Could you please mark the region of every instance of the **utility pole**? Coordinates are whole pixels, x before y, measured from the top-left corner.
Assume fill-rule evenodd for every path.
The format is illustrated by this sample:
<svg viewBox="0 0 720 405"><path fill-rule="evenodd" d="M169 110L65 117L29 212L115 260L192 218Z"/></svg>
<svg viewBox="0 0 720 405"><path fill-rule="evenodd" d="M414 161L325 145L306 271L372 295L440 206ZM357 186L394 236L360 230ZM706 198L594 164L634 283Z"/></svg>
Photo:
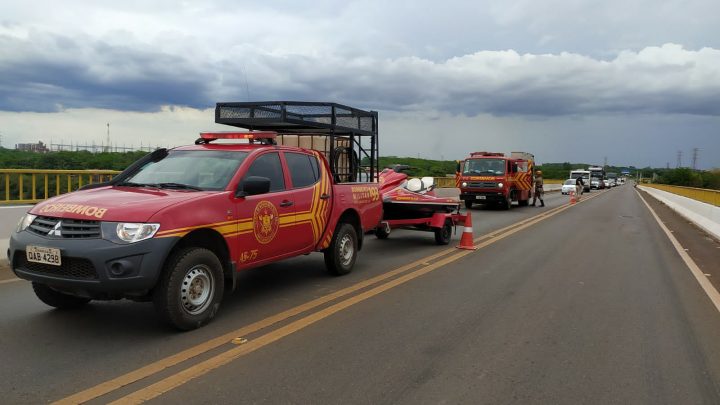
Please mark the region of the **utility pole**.
<svg viewBox="0 0 720 405"><path fill-rule="evenodd" d="M110 150L110 125L111 124L107 123L107 130L106 143L105 152L109 152Z"/></svg>
<svg viewBox="0 0 720 405"><path fill-rule="evenodd" d="M697 162L698 158L699 148L693 148L692 165L693 170L697 170Z"/></svg>
<svg viewBox="0 0 720 405"><path fill-rule="evenodd" d="M677 161L676 168L680 168L682 165L682 152L683 151L679 150L677 152Z"/></svg>

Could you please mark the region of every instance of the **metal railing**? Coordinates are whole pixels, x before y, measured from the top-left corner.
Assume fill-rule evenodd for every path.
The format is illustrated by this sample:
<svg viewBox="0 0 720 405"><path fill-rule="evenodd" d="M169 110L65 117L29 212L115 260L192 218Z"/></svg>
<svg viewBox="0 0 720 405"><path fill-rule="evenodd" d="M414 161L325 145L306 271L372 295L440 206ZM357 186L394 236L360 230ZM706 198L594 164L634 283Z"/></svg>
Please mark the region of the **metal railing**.
<svg viewBox="0 0 720 405"><path fill-rule="evenodd" d="M650 187L665 191L710 204L716 206L720 206L720 190L705 189L670 185L649 183L642 186Z"/></svg>
<svg viewBox="0 0 720 405"><path fill-rule="evenodd" d="M0 169L0 205L15 204L36 203L45 199L79 189L84 185L107 181L120 172L112 170L51 170L29 169Z"/></svg>

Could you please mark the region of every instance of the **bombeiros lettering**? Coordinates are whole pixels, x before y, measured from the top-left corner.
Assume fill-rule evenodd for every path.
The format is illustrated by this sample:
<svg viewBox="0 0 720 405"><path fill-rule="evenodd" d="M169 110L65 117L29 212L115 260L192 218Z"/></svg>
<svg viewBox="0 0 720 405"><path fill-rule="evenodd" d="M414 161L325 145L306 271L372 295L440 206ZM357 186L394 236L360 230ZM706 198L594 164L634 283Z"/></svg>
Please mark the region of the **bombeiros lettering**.
<svg viewBox="0 0 720 405"><path fill-rule="evenodd" d="M67 204L63 203L61 204L48 204L42 207L39 211L41 214L62 213L72 213L101 219L107 211L107 208L102 208L94 206L81 205L77 204Z"/></svg>

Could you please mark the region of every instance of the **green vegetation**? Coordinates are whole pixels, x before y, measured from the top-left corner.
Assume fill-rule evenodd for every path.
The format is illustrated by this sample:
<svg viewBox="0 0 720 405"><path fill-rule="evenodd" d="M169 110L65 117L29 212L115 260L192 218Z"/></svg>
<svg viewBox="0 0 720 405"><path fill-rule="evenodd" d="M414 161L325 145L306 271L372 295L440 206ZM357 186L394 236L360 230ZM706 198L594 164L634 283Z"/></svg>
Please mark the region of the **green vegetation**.
<svg viewBox="0 0 720 405"><path fill-rule="evenodd" d="M379 158L380 168L391 167L396 164L403 164L412 167L406 173L413 177L431 176L434 177L454 176L457 164L456 161L446 161L404 157L387 156Z"/></svg>
<svg viewBox="0 0 720 405"><path fill-rule="evenodd" d="M687 168L678 168L676 169L655 169L649 176L643 175L649 178L652 178L654 183L691 187L710 189L720 190L720 169L715 169L708 171L698 171Z"/></svg>
<svg viewBox="0 0 720 405"><path fill-rule="evenodd" d="M73 152L69 151L42 153L36 153L0 148L0 169L53 169L74 170L87 169L110 170L122 170L139 158L147 154L147 152L141 151L121 153L91 153L87 151L81 151Z"/></svg>

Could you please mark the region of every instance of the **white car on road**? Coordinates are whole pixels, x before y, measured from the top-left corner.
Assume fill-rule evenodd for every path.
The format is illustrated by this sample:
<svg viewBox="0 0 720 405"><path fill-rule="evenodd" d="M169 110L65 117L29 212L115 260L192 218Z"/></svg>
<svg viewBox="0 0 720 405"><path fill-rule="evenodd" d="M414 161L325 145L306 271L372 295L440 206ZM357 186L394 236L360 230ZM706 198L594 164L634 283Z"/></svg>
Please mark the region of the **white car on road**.
<svg viewBox="0 0 720 405"><path fill-rule="evenodd" d="M561 193L564 195L569 195L571 191L576 191L576 180L574 179L568 179L564 181L564 182L561 189Z"/></svg>

